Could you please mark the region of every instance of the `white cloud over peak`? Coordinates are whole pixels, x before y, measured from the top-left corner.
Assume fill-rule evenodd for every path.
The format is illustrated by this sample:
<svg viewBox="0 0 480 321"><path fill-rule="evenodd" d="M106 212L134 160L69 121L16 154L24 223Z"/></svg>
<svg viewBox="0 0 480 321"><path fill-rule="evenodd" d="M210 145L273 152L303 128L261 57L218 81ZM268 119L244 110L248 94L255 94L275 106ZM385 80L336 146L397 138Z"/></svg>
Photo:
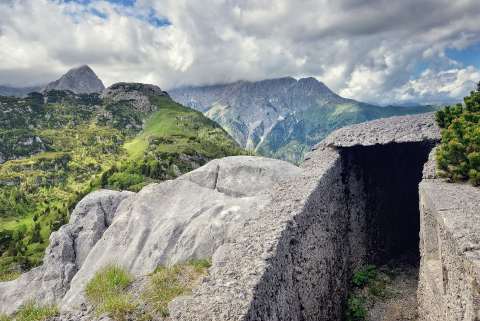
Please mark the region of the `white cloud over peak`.
<svg viewBox="0 0 480 321"><path fill-rule="evenodd" d="M155 83L165 88L191 84L210 84L244 79L251 80L284 76L314 76L323 81L334 90L348 97L378 103L396 103L427 102L459 99L472 88L472 84L480 80L477 68L452 59L445 53L447 49L463 50L480 41L480 7L477 0L408 0L398 1L374 0L302 0L138 0L134 6L115 5L105 1L91 1L88 5L58 0L18 0L0 3L0 11L5 12L0 23L0 84L28 85L46 82L57 77L71 67L82 64L90 64L107 85L117 81L138 81ZM157 19L168 19L170 25L160 27L151 21L152 15Z"/></svg>

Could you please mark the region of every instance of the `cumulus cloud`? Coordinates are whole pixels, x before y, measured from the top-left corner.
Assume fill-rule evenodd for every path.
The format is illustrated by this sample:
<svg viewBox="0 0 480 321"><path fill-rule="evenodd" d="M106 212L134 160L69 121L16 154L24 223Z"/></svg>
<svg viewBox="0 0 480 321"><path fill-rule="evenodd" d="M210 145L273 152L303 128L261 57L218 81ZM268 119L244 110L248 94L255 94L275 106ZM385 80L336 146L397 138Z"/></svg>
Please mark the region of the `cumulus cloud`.
<svg viewBox="0 0 480 321"><path fill-rule="evenodd" d="M108 85L116 81L138 81L155 83L167 89L181 85L211 84L242 79L251 80L284 76L315 76L344 96L376 103L398 103L425 102L458 99L472 88L472 83L479 80L477 67L465 65L448 57L446 49L463 50L480 41L480 7L477 0L408 0L398 1L376 0L235 0L137 0L133 6L124 6L106 1L91 1L87 4L57 0L17 0L0 4L0 10L5 13L0 23L0 83L25 84L42 83L54 78L72 66L86 63L90 64ZM169 24L163 25L155 22L168 20Z"/></svg>
<svg viewBox="0 0 480 321"><path fill-rule="evenodd" d="M393 93L395 101L410 103L419 102L428 103L459 102L459 98L468 95L470 91L476 88L476 84L480 79L480 71L471 66L463 69L453 69L436 72L430 69L425 70L418 78L409 81L398 89L393 90Z"/></svg>

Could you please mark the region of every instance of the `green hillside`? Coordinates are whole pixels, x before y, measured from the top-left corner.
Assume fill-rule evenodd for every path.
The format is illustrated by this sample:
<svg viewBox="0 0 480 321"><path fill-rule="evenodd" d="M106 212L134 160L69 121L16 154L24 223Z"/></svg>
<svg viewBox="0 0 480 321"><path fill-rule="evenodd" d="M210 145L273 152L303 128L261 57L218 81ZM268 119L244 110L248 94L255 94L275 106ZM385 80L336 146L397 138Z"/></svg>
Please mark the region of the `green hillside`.
<svg viewBox="0 0 480 321"><path fill-rule="evenodd" d="M270 132L260 144L257 148L257 153L270 157L282 159L295 163L299 163L303 161L304 154L309 151L311 147L322 140L336 129L350 125L380 118L409 114L431 112L437 110L435 107L426 106L412 107L394 107L392 106L382 107L365 104L352 101L353 102L326 106L314 106L302 111L297 112L289 115L275 125Z"/></svg>
<svg viewBox="0 0 480 321"><path fill-rule="evenodd" d="M147 95L148 111L140 110L133 100L102 98L97 94L78 95L65 91L52 91L45 95L32 94L25 98L0 97L0 161L6 161L0 167L0 280L15 277L17 273L40 264L50 233L67 222L69 214L77 202L86 194L95 189L103 187L137 191L147 183L173 178L204 164L211 159L244 153L236 143L215 123L198 112L175 103L166 95ZM139 98L146 94L138 92Z"/></svg>

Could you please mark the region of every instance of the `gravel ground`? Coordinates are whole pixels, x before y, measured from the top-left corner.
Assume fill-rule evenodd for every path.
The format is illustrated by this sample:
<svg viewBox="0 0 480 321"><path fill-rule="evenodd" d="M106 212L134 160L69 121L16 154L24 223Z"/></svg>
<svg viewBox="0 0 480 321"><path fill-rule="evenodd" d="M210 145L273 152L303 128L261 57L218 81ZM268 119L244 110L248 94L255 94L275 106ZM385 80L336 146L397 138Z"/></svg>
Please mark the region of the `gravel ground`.
<svg viewBox="0 0 480 321"><path fill-rule="evenodd" d="M416 294L418 279L418 268L410 266L401 266L393 270L389 282L387 282L385 290L386 294L385 298L375 298L373 301L373 305L368 310L367 321L417 321L417 305Z"/></svg>

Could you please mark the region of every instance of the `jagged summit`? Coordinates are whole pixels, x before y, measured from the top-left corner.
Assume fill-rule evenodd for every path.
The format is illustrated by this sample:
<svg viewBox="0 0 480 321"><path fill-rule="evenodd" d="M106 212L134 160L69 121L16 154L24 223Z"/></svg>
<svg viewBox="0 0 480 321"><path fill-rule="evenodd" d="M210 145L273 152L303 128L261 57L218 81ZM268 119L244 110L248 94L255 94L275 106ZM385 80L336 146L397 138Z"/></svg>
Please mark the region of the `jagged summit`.
<svg viewBox="0 0 480 321"><path fill-rule="evenodd" d="M102 97L109 98L115 93L122 92L138 92L147 95L166 95L166 92L162 91L162 89L156 85L140 83L118 82L105 89L102 93Z"/></svg>
<svg viewBox="0 0 480 321"><path fill-rule="evenodd" d="M83 93L98 93L102 92L106 88L102 82L91 68L87 64L79 67L71 69L67 73L57 80L48 84L45 88L44 91L55 90L69 90L73 92L78 94Z"/></svg>
<svg viewBox="0 0 480 321"><path fill-rule="evenodd" d="M104 90L101 95L101 98L115 102L124 101L129 101L137 111L144 112L149 112L154 110L155 108L150 101L150 97L155 96L161 96L168 97L168 94L159 87L155 85L139 83L132 83L120 82L112 85Z"/></svg>

